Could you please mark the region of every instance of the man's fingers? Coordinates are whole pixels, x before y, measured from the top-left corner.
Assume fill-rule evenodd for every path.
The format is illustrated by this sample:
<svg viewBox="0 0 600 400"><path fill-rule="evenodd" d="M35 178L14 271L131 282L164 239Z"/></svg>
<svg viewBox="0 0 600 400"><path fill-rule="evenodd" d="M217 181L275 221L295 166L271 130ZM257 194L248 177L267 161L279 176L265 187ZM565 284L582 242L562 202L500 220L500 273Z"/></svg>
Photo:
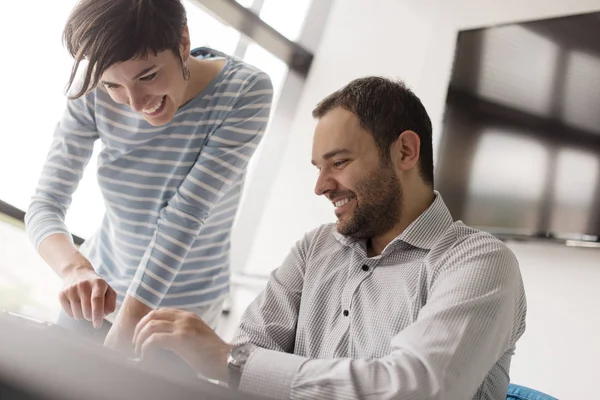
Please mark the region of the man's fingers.
<svg viewBox="0 0 600 400"><path fill-rule="evenodd" d="M173 322L177 320L180 316L188 312L176 309L166 308L161 308L154 310L148 314L152 314L153 319L169 321Z"/></svg>
<svg viewBox="0 0 600 400"><path fill-rule="evenodd" d="M134 342L134 346L136 354L140 355L142 353L142 349L145 343L154 335L167 333L171 333L173 330L173 324L170 322L159 320L153 320L148 323L145 326L139 333Z"/></svg>
<svg viewBox="0 0 600 400"><path fill-rule="evenodd" d="M103 280L102 283L96 282L93 286L91 294L92 321L94 328L98 329L102 327L102 324L105 313L105 294L107 290L108 286Z"/></svg>
<svg viewBox="0 0 600 400"><path fill-rule="evenodd" d="M135 345L136 344L138 340L138 336L143 329L144 331L144 329L149 322L153 320L154 316L154 315L156 311L151 311L138 322L134 330L134 334L132 339L132 343Z"/></svg>
<svg viewBox="0 0 600 400"><path fill-rule="evenodd" d="M139 349L136 353L137 355L138 353L143 360L151 350L156 349L170 349L170 345L172 337L171 333L154 333L146 339Z"/></svg>
<svg viewBox="0 0 600 400"><path fill-rule="evenodd" d="M176 320L179 310L164 308L166 309L160 309L154 310L145 315L138 323L134 331L133 342L135 343L137 337L140 332L144 329L146 325L152 321L159 320L173 322Z"/></svg>

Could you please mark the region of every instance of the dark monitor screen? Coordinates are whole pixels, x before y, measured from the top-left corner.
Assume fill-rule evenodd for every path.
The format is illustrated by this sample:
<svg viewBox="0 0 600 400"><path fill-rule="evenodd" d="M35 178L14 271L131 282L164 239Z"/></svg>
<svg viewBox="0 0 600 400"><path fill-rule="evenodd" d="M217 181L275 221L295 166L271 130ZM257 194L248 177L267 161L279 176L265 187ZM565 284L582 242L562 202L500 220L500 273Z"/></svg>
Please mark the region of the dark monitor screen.
<svg viewBox="0 0 600 400"><path fill-rule="evenodd" d="M600 13L587 14L463 31L459 33L453 70L447 97L436 175L436 184L454 217L468 224L496 233L596 241L600 235L600 41Z"/></svg>

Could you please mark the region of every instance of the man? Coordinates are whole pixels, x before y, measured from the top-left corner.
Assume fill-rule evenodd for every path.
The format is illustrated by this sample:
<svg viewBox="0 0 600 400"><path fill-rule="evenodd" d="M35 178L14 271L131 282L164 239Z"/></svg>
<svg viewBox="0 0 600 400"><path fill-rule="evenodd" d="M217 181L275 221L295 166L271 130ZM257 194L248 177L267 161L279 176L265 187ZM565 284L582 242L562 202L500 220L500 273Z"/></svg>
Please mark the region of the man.
<svg viewBox="0 0 600 400"><path fill-rule="evenodd" d="M512 252L495 237L453 221L439 193L433 190L432 124L420 100L402 83L376 77L355 80L322 101L312 113L318 120L314 137L312 162L319 171L315 192L333 202L338 223L321 226L300 239L282 265L272 274L265 290L246 310L232 345L225 343L195 315L175 310L155 310L138 324L134 339L137 351L143 353L154 346L174 350L202 375L229 383L247 392L275 398L346 399L505 399L509 378L509 369L516 342L525 330L526 303L518 264Z"/></svg>

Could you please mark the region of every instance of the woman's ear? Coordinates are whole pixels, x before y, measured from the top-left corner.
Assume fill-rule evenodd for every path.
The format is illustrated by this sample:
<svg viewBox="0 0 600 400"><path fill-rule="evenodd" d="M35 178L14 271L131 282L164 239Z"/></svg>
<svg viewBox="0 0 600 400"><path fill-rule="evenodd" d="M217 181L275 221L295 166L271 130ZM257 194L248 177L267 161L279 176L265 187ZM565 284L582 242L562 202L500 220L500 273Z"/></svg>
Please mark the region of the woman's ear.
<svg viewBox="0 0 600 400"><path fill-rule="evenodd" d="M181 60L182 60L184 64L188 59L190 57L191 45L189 30L188 26L186 25L183 30L180 45L180 54Z"/></svg>
<svg viewBox="0 0 600 400"><path fill-rule="evenodd" d="M390 149L390 156L395 166L402 171L407 171L417 164L420 154L420 138L414 131L406 130L400 134L396 141L392 145Z"/></svg>

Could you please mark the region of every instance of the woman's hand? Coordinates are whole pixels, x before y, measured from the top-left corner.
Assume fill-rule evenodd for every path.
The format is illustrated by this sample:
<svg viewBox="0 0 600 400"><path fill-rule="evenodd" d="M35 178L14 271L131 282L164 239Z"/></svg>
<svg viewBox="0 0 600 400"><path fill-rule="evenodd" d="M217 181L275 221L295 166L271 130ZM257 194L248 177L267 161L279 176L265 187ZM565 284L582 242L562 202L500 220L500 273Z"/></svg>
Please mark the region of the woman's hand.
<svg viewBox="0 0 600 400"><path fill-rule="evenodd" d="M195 314L177 309L160 309L151 312L142 319L135 328L133 339L136 354L143 358L150 351L154 349L166 349L175 353L199 373L206 377L224 382L228 382L227 357L232 347L225 342L206 324Z"/></svg>
<svg viewBox="0 0 600 400"><path fill-rule="evenodd" d="M107 315L111 313L115 310L117 296L115 291L109 286L107 282L96 273L91 265L83 265L72 269L63 277L63 288L58 296L63 309L68 316L77 320L87 320L93 323L94 328L101 328L103 319Z"/></svg>
<svg viewBox="0 0 600 400"><path fill-rule="evenodd" d="M59 294L59 299L64 312L70 317L79 320L85 319L92 322L95 328L101 328L104 317L115 310L117 296L115 291L96 273L89 260L81 254L68 235L61 233L57 233L49 236L40 243L39 250L40 255L60 277L63 283L63 287Z"/></svg>

